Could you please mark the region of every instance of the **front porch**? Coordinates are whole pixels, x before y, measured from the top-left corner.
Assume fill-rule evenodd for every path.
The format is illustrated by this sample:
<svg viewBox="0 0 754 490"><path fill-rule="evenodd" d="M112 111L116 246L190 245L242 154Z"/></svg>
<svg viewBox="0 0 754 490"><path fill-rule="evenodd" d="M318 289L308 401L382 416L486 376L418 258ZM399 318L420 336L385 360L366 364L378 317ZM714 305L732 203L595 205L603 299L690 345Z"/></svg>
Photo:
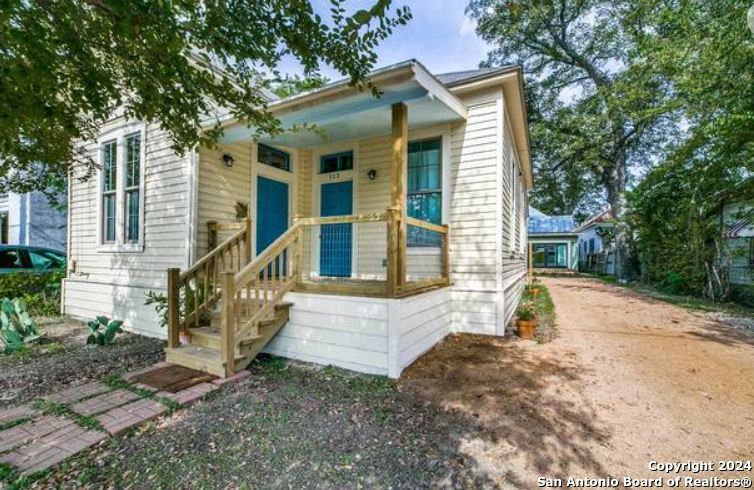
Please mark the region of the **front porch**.
<svg viewBox="0 0 754 490"><path fill-rule="evenodd" d="M322 130L319 135L294 131L253 141L241 125L228 127L225 140L215 149L201 149L198 154L196 249L196 263L186 271L170 270L168 285L169 334L168 359L226 376L241 368L265 347L284 355L295 347L302 358L330 359L302 345L301 328L313 329L308 314L329 315L324 321L340 318L340 336L371 335L380 359L366 371L397 376L410 355L401 357L400 322L413 314L408 299L450 285L450 236L448 223L450 125L464 119L465 107L447 93L432 97L433 81L398 71L391 72L381 100L354 91L316 104L302 96L270 107L288 128L304 120ZM361 301L357 316L349 313L349 297L372 298L377 310L368 308L370 301ZM328 305L328 312L300 309L303 298ZM292 342L269 342L285 327ZM449 293L437 298L438 305L450 304ZM191 345L180 345L180 332L191 338ZM324 343L331 350L342 347L336 339ZM441 335L435 332L418 340L427 341ZM380 326L374 331L362 331L367 324ZM368 344L353 348L368 353ZM447 333L448 321L437 332ZM408 157L415 159L411 171ZM309 330L308 339L318 334Z"/></svg>

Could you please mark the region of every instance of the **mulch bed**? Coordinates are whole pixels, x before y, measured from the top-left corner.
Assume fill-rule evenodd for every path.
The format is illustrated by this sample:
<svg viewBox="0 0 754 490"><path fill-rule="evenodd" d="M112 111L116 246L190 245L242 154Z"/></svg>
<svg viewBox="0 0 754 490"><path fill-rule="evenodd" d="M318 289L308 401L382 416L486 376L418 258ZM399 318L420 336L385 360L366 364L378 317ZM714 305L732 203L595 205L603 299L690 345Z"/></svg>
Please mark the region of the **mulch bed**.
<svg viewBox="0 0 754 490"><path fill-rule="evenodd" d="M71 386L105 378L110 373L131 371L146 367L160 361L163 357L164 341L126 333L119 334L112 347L86 346L87 327L79 322L58 319L39 322L41 328L46 334L43 342L32 347L29 351L8 356L0 354L0 409L20 404L33 399Z"/></svg>

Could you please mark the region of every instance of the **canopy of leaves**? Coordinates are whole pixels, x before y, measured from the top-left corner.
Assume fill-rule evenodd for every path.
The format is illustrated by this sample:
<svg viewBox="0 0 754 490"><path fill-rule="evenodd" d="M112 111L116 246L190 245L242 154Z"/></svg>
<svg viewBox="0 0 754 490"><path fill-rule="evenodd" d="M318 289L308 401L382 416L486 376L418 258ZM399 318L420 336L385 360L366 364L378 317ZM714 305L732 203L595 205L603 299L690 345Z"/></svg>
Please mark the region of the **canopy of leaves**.
<svg viewBox="0 0 754 490"><path fill-rule="evenodd" d="M354 84L362 84L376 61L375 46L411 17L406 6L391 11L392 0L375 0L371 8L348 14L343 0L331 0L330 14L326 20L315 13L309 0L161 0L118 0L48 1L6 0L0 12L0 190L25 191L63 181L72 161L86 161L86 155L75 153L76 142L92 138L102 123L120 109L126 117L158 124L170 133L177 151L183 152L199 143L211 145L222 133L215 110L220 107L264 133L280 131L279 123L265 111L264 80L277 77L276 67L283 56L290 55L298 59L307 73L316 73L322 62L349 76ZM210 130L198 131L209 119Z"/></svg>
<svg viewBox="0 0 754 490"><path fill-rule="evenodd" d="M754 72L754 35L746 28L747 1L735 0L673 2L654 0L638 3L635 15L651 20L643 29L645 37L638 47L660 75L667 79L670 92L676 100L688 126L687 138L677 141L673 151L631 192L632 223L646 279L685 292L704 295L712 299L724 299L726 294L725 271L720 271L722 244L721 230L715 212L723 200L752 199L752 194L734 192L750 182L754 165Z"/></svg>
<svg viewBox="0 0 754 490"><path fill-rule="evenodd" d="M277 80L272 83L272 90L278 97L283 98L291 97L300 93L320 88L328 83L330 79L318 75L307 77L301 77L297 75L287 75L282 78Z"/></svg>
<svg viewBox="0 0 754 490"><path fill-rule="evenodd" d="M636 33L629 15L634 2L599 0L528 0L504 2L493 0L472 0L468 11L478 23L478 33L495 47L485 64L492 65L516 63L523 65L527 77L532 136L532 151L537 175L535 197L546 208L556 208L563 212L573 212L580 202L607 199L618 214L622 211L623 195L629 184L631 167L646 164L645 149L666 126L663 118L670 110L661 79L649 70L636 51Z"/></svg>

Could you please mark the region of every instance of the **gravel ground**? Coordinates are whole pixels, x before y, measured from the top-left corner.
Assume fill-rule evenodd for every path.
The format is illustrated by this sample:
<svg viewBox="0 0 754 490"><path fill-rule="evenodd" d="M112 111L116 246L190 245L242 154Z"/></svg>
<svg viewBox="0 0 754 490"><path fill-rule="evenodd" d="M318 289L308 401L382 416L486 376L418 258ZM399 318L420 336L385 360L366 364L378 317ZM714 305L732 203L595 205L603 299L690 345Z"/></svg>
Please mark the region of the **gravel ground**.
<svg viewBox="0 0 754 490"><path fill-rule="evenodd" d="M350 373L336 368L320 368L273 359L252 366L253 375L237 385L228 387L188 410L178 412L155 427L129 438L115 440L59 470L48 479L37 483L38 488L124 487L136 488L421 488L444 486L448 488L485 488L491 485L488 479L460 454L458 449L465 439L475 437L478 427L472 419L445 412L402 392L395 383L384 378Z"/></svg>
<svg viewBox="0 0 754 490"><path fill-rule="evenodd" d="M102 379L109 373L134 370L153 364L162 359L164 345L163 341L126 333L119 334L114 344L108 347L86 346L87 327L79 322L57 319L39 320L40 327L46 334L43 343L32 347L29 351L8 356L0 355L0 409L20 404L42 395L49 394L69 386Z"/></svg>

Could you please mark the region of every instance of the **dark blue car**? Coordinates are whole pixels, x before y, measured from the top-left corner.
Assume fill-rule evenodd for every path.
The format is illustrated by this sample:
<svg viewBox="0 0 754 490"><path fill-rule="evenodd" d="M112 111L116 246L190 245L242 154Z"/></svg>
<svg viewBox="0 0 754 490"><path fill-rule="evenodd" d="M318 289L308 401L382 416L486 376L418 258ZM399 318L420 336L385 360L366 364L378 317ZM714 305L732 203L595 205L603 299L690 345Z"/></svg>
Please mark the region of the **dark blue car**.
<svg viewBox="0 0 754 490"><path fill-rule="evenodd" d="M66 254L60 251L43 247L39 247L15 245L0 245L0 274L4 274L16 272L42 272L60 270L64 270L66 266Z"/></svg>

